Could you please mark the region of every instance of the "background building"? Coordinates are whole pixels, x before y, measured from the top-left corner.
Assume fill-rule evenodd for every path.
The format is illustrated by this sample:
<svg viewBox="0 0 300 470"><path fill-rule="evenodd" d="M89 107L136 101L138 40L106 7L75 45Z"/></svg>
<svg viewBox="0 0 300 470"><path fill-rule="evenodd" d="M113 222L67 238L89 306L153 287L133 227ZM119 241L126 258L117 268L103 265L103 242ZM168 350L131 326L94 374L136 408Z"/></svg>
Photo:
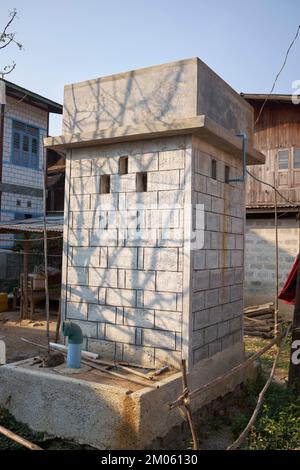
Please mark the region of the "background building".
<svg viewBox="0 0 300 470"><path fill-rule="evenodd" d="M283 285L295 257L299 251L300 238L299 221L296 217L300 207L300 109L298 105L293 104L291 95L271 95L265 105L258 122L254 129L254 146L266 156L266 165L258 165L248 168L251 173L258 178L276 187L283 196L277 195L278 215L279 261L279 273L280 287ZM245 282L245 305L273 301L275 294L275 242L274 215L275 193L272 188L248 176L246 187L246 211ZM254 94L241 94L252 105L256 119L263 103L268 95ZM281 302L281 308L288 310L292 309Z"/></svg>
<svg viewBox="0 0 300 470"><path fill-rule="evenodd" d="M8 81L1 79L0 84L1 109L0 114L1 119L0 124L0 215L1 221L30 218L43 214L43 163L44 155L43 138L48 135L50 113L62 114L62 105L48 99ZM9 255L2 252L0 256L0 275L1 289L5 288L6 283L18 278L19 260L17 255ZM1 249L12 246L11 236L5 241L1 240L0 245Z"/></svg>

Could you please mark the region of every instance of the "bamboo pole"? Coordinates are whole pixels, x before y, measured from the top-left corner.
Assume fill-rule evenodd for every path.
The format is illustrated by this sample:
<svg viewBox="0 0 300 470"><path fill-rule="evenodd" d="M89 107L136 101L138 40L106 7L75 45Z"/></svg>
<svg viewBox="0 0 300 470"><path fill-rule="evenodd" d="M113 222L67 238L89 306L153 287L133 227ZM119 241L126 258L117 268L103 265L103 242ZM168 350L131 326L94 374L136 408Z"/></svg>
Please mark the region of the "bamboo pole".
<svg viewBox="0 0 300 470"><path fill-rule="evenodd" d="M0 426L0 434L1 434L18 443L31 450L43 450L42 448L35 444L25 439L9 430L4 427Z"/></svg>
<svg viewBox="0 0 300 470"><path fill-rule="evenodd" d="M24 240L23 245L24 249L23 262L24 266L23 267L23 285L21 289L22 292L23 290L23 299L22 306L21 319L24 319L28 317L28 263L29 265L28 261L29 255L28 257L29 247L29 235L25 231L24 236Z"/></svg>
<svg viewBox="0 0 300 470"><path fill-rule="evenodd" d="M193 450L199 450L199 443L197 433L193 423L191 409L190 410L189 397L189 393L187 381L186 363L186 359L182 359L181 367L182 375L182 381L183 395L184 397L183 402L184 412L186 416L187 421L189 425L192 437L193 443Z"/></svg>
<svg viewBox="0 0 300 470"><path fill-rule="evenodd" d="M46 185L47 177L47 153L44 148L43 161L43 218L43 222L44 254L44 265L45 287L45 297L46 319L46 333L48 349L48 354L50 351L50 345L49 347L50 339L50 325L49 327L50 319L49 296L48 268L48 251L47 228L47 221L46 216L47 204L47 197L46 199L47 193Z"/></svg>
<svg viewBox="0 0 300 470"><path fill-rule="evenodd" d="M275 288L274 317L274 334L275 338L278 335L279 331L278 319L279 309L278 299L279 291L279 255L278 232L278 216L277 197L276 182L275 175L275 171L274 173L274 214L275 236L275 278L276 284Z"/></svg>

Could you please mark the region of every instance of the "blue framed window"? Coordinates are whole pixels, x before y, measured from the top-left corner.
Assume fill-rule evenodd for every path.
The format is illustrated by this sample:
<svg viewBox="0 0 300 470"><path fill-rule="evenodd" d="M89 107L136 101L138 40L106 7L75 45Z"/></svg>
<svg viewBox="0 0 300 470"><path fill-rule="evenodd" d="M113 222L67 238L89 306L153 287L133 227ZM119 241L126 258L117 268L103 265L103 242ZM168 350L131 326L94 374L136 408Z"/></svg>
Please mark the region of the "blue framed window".
<svg viewBox="0 0 300 470"><path fill-rule="evenodd" d="M23 123L19 121L13 121L12 126L12 163L22 166L31 168L38 169L39 159L39 129L30 125Z"/></svg>

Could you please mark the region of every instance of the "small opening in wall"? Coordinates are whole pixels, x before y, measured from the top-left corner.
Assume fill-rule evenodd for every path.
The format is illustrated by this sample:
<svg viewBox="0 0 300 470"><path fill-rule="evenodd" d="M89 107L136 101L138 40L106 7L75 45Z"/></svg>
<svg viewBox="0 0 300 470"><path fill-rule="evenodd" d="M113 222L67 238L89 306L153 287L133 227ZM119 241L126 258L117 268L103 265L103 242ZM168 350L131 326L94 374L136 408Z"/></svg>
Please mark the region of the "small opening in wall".
<svg viewBox="0 0 300 470"><path fill-rule="evenodd" d="M21 200L17 200L16 202L16 206L21 206Z"/></svg>
<svg viewBox="0 0 300 470"><path fill-rule="evenodd" d="M215 159L212 159L211 164L211 178L215 180L217 179L217 163Z"/></svg>
<svg viewBox="0 0 300 470"><path fill-rule="evenodd" d="M230 177L230 167L226 165L225 166L224 175L224 179L225 183L229 183Z"/></svg>
<svg viewBox="0 0 300 470"><path fill-rule="evenodd" d="M128 157L126 156L122 157L120 157L119 162L119 174L121 175L128 174Z"/></svg>
<svg viewBox="0 0 300 470"><path fill-rule="evenodd" d="M141 173L137 173L136 176L136 191L139 192L146 192L147 190L147 173L143 172Z"/></svg>
<svg viewBox="0 0 300 470"><path fill-rule="evenodd" d="M27 200L27 207L29 208L33 207L32 206L30 199L28 202Z"/></svg>
<svg viewBox="0 0 300 470"><path fill-rule="evenodd" d="M101 175L100 178L100 192L101 194L105 194L110 193L110 175Z"/></svg>

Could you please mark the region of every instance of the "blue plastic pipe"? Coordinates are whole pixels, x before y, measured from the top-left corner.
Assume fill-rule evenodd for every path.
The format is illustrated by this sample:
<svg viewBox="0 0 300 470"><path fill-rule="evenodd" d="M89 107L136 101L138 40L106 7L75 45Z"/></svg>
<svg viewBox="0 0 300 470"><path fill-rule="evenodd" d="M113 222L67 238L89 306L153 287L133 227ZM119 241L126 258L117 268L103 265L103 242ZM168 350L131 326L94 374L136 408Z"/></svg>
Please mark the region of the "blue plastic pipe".
<svg viewBox="0 0 300 470"><path fill-rule="evenodd" d="M69 321L65 321L63 324L62 331L64 336L68 337L67 363L67 367L76 369L80 368L81 360L81 353L83 338L82 330L76 323Z"/></svg>

